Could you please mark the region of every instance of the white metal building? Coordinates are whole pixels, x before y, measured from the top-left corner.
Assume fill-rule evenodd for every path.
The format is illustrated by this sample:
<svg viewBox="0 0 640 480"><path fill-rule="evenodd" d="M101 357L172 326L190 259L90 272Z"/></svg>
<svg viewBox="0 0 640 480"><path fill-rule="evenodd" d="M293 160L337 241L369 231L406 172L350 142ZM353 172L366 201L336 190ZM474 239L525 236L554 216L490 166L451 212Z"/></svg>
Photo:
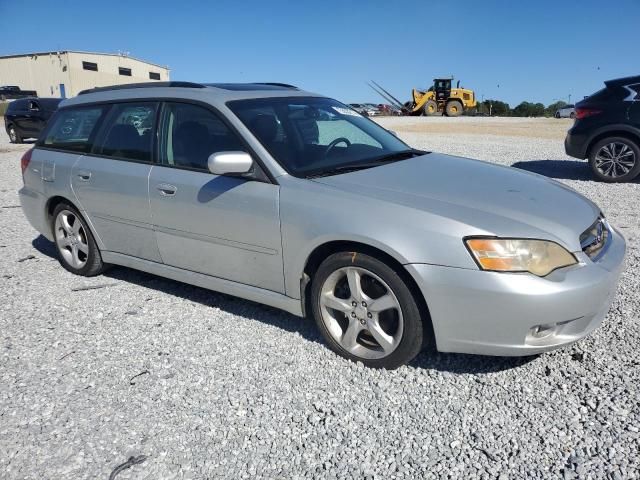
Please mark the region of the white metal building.
<svg viewBox="0 0 640 480"><path fill-rule="evenodd" d="M23 90L35 90L40 97L60 97L65 98L77 95L80 91L95 87L129 83L169 80L169 68L120 54L108 54L73 51L56 51L4 56L0 56L0 85L17 85Z"/></svg>

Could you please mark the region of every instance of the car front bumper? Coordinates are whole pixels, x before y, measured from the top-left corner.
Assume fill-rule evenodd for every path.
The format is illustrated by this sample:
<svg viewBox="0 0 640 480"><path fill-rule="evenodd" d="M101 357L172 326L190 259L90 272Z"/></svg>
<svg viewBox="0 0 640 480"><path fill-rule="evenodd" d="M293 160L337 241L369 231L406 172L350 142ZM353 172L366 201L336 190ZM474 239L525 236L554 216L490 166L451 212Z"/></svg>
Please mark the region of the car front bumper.
<svg viewBox="0 0 640 480"><path fill-rule="evenodd" d="M543 278L523 273L500 273L423 264L411 264L406 266L418 284L427 302L433 325L436 344L438 351L505 356L523 356L541 353L572 343L584 337L598 327L606 315L612 302L623 265L626 248L625 240L619 232L612 228L607 251L595 262L581 252L577 256L580 264L557 270ZM546 330L546 336L534 336L532 330L539 326Z"/></svg>

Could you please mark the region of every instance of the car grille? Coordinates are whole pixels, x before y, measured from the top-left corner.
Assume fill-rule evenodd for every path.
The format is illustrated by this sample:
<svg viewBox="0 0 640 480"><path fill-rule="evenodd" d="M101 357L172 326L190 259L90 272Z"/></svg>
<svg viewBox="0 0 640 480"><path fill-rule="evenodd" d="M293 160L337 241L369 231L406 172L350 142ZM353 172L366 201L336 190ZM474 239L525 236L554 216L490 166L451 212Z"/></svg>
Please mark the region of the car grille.
<svg viewBox="0 0 640 480"><path fill-rule="evenodd" d="M586 231L581 234L580 239L581 247L584 253L588 255L594 261L604 253L605 248L608 244L610 237L610 230L604 217L600 216L593 225L589 227Z"/></svg>

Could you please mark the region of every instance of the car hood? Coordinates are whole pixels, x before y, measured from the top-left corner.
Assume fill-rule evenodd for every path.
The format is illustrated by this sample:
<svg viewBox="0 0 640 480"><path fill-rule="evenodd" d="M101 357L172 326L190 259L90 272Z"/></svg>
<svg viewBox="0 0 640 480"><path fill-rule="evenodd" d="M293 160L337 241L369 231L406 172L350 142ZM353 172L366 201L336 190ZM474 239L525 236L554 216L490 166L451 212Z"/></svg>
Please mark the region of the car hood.
<svg viewBox="0 0 640 480"><path fill-rule="evenodd" d="M542 176L513 168L460 157L432 153L410 159L363 170L337 175L317 178L313 181L341 190L425 211L465 226L462 230L466 235L491 235L509 237L542 238L556 241L572 251L580 250L579 236L592 224L601 212L595 204L565 185Z"/></svg>

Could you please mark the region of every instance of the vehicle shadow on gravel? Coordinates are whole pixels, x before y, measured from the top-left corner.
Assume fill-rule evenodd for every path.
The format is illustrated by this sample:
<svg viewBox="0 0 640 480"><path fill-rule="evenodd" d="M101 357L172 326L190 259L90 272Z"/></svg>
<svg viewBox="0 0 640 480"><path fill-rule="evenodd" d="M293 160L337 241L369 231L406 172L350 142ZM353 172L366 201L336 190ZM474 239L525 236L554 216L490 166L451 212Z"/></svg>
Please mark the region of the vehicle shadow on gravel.
<svg viewBox="0 0 640 480"><path fill-rule="evenodd" d="M216 307L228 313L263 322L280 328L286 331L298 333L307 340L319 343L324 343L313 321L306 319L302 319L278 309L247 300L176 281L144 272L120 266L114 266L102 274L105 277L137 285L177 297L209 307ZM32 241L32 246L42 254L57 260L57 252L54 244L41 235Z"/></svg>
<svg viewBox="0 0 640 480"><path fill-rule="evenodd" d="M228 313L270 324L289 332L296 332L309 341L325 344L313 320L300 318L275 308L172 280L124 267L114 266L103 274L103 276L151 289L209 307L216 307ZM449 353L439 353L432 347L428 347L408 365L415 368L460 374L471 373L478 374L498 372L515 368L526 364L538 357L495 357ZM41 235L32 240L32 246L42 254L57 260L55 245Z"/></svg>
<svg viewBox="0 0 640 480"><path fill-rule="evenodd" d="M435 351L435 348L428 348L416 357L409 365L416 368L459 374L482 374L499 372L516 368L523 366L535 360L539 356L515 357L505 357L474 355L455 353L442 353Z"/></svg>
<svg viewBox="0 0 640 480"><path fill-rule="evenodd" d="M577 180L586 181L595 180L587 162L567 160L532 160L528 161L519 161L510 166L556 179Z"/></svg>

